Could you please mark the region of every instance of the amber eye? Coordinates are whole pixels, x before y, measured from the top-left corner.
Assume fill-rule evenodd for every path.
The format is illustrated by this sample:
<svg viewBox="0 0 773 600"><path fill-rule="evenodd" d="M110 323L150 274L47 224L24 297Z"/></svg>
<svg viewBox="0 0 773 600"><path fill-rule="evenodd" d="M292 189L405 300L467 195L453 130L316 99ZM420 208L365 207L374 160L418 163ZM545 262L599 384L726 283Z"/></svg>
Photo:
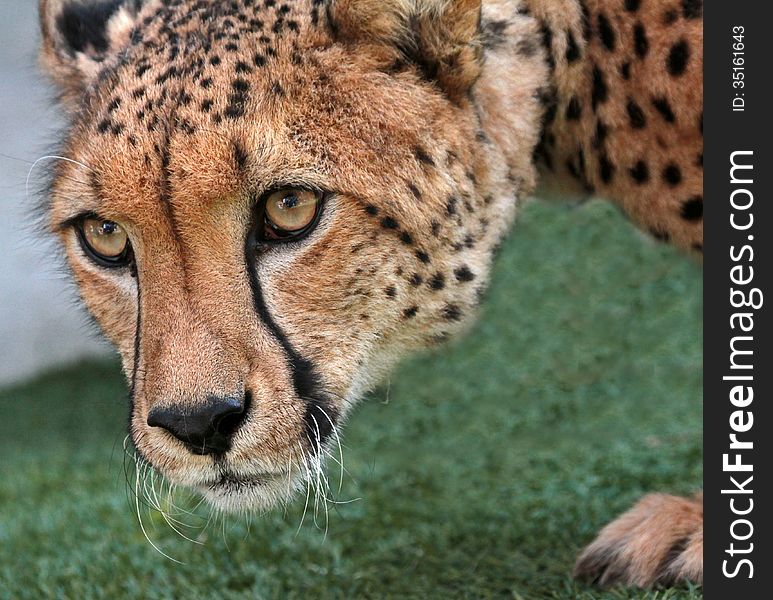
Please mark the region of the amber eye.
<svg viewBox="0 0 773 600"><path fill-rule="evenodd" d="M268 195L265 202L263 236L264 240L284 240L292 238L297 238L311 230L316 223L321 203L322 195L314 191L298 188L284 188Z"/></svg>
<svg viewBox="0 0 773 600"><path fill-rule="evenodd" d="M131 249L126 231L118 224L112 221L100 219L96 217L85 217L78 225L79 238L86 253L99 264L103 266L114 267L123 266L129 263L131 258Z"/></svg>

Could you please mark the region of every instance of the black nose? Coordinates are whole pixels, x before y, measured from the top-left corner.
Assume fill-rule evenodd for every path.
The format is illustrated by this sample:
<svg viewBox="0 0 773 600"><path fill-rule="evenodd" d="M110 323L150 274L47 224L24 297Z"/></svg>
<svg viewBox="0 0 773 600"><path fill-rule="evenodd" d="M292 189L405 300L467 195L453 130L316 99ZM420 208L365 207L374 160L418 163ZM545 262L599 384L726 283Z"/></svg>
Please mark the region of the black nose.
<svg viewBox="0 0 773 600"><path fill-rule="evenodd" d="M231 437L241 423L246 413L245 407L247 402L234 397L223 397L209 396L206 402L194 405L179 405L157 406L150 410L147 421L150 427L162 427L186 444L194 454L223 454L229 449Z"/></svg>

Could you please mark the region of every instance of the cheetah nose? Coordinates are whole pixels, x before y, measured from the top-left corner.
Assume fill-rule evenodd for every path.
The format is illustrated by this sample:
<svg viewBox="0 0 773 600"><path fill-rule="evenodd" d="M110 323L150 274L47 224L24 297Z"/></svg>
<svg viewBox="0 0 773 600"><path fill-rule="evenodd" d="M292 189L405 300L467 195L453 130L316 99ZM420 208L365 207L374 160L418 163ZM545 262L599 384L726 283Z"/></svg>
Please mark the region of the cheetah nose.
<svg viewBox="0 0 773 600"><path fill-rule="evenodd" d="M209 396L205 403L200 403L194 406L188 405L166 405L153 407L148 414L147 422L150 427L160 427L166 430L184 443L192 453L201 455L222 454L229 449L232 436L244 419L249 396L245 395L244 400L234 397Z"/></svg>

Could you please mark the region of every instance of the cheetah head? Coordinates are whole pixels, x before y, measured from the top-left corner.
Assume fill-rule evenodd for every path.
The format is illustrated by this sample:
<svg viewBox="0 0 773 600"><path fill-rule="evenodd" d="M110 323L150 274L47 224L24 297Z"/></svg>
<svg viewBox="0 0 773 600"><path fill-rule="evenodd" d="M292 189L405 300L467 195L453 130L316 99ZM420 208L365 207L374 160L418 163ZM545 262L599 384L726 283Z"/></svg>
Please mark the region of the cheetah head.
<svg viewBox="0 0 773 600"><path fill-rule="evenodd" d="M491 2L483 12L479 0L221 0L41 0L42 64L57 85L70 122L50 189L50 223L61 242L85 305L119 351L131 394L130 431L138 453L172 482L197 490L216 506L225 510L263 509L289 497L306 480L308 459L323 456L355 402L406 352L439 343L461 329L473 313L487 279L492 251L512 220L516 202L534 183L531 156L539 132L539 87L546 78L538 43L520 54L517 47L538 35L537 27L511 3Z"/></svg>

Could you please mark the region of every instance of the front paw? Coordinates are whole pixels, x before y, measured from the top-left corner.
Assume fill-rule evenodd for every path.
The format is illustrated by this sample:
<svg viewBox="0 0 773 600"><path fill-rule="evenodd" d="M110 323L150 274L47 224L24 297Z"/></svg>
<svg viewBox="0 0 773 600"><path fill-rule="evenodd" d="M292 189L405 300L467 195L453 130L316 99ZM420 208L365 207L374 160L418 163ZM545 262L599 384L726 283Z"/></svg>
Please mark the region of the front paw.
<svg viewBox="0 0 773 600"><path fill-rule="evenodd" d="M638 502L635 506L604 528L593 542L580 555L574 569L574 576L604 587L620 584L645 588L656 586L667 586L686 581L701 584L703 576L703 509L702 494L693 499L689 499L660 494L650 494Z"/></svg>

